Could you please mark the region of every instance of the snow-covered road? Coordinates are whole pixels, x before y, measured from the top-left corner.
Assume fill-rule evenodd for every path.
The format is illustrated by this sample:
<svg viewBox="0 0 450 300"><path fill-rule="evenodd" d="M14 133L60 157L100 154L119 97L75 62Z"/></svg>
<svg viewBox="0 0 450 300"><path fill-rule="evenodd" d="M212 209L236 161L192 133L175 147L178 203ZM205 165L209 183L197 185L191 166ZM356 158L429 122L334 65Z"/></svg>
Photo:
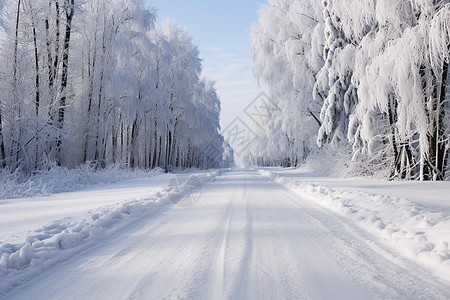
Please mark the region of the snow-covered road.
<svg viewBox="0 0 450 300"><path fill-rule="evenodd" d="M231 170L224 172L213 181L204 184L200 201L194 206L183 208L172 205L166 205L145 215L135 222L64 262L50 268L31 281L12 290L5 297L9 299L303 299L310 298L315 299L450 298L450 286L427 270L413 262L402 258L396 251L381 243L378 238L357 226L354 222L297 195L254 170Z"/></svg>

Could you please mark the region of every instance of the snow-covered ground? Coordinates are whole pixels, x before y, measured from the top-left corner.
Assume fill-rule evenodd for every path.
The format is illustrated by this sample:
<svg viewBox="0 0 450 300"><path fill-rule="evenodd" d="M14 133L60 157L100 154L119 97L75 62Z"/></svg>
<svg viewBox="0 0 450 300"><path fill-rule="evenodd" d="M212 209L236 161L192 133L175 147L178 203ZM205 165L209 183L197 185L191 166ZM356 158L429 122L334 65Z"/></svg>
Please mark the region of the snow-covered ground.
<svg viewBox="0 0 450 300"><path fill-rule="evenodd" d="M4 242L13 243L21 242L28 231L37 229L44 225L51 223L55 223L77 221L85 217L87 212L103 208L109 205L113 205L122 204L131 200L136 199L148 198L154 190L158 190L167 185L172 175L159 175L161 176L133 179L127 179L121 182L105 186L90 187L77 192L70 192L54 194L48 197L42 196L26 198L10 199L0 200L0 241Z"/></svg>
<svg viewBox="0 0 450 300"><path fill-rule="evenodd" d="M271 178L287 187L302 197L309 199L338 213L350 219L367 230L377 235L407 257L431 268L443 278L450 279L450 182L419 182L383 181L358 178L338 178L322 177L307 169L266 169L259 172Z"/></svg>
<svg viewBox="0 0 450 300"><path fill-rule="evenodd" d="M59 193L48 196L39 196L26 198L4 199L0 200L0 295L11 288L25 282L38 273L94 245L119 230L139 219L142 215L151 213L169 204L169 190L168 185L173 175L159 172L153 173L143 173L131 174L122 170L124 179L119 182L107 184L103 182L84 183L84 187L80 191ZM24 186L33 186L28 193L40 194L42 190L40 186L31 181ZM114 181L117 177L110 172L102 175L106 182ZM212 173L197 172L196 174L205 180L210 179ZM24 185L17 185L21 191ZM53 179L57 181L62 179Z"/></svg>
<svg viewBox="0 0 450 300"><path fill-rule="evenodd" d="M122 168L117 165L110 166L104 169L96 169L94 165L86 164L73 169L68 169L64 167L55 166L49 170L44 170L38 171L30 177L24 176L17 170L12 174L7 170L0 170L0 200L18 198L28 198L36 196L48 196L57 193L76 191L90 187L98 187L125 180L128 178L142 178L149 177L163 173L163 170L159 168L147 171L143 170L130 170Z"/></svg>
<svg viewBox="0 0 450 300"><path fill-rule="evenodd" d="M0 200L0 298L11 299L181 299L189 298L212 299L317 299L450 298L450 282L447 278L449 229L448 204L442 203L450 190L449 184L391 183L366 180L345 180L320 177L303 170L263 169L197 173L203 188L199 201L193 206L183 208L170 203L170 175L130 179L104 186L91 187L86 190L25 199ZM409 252L424 245L429 247L413 255ZM416 189L409 200L408 185ZM443 198L441 202L434 192L438 189ZM181 188L187 198L190 189Z"/></svg>

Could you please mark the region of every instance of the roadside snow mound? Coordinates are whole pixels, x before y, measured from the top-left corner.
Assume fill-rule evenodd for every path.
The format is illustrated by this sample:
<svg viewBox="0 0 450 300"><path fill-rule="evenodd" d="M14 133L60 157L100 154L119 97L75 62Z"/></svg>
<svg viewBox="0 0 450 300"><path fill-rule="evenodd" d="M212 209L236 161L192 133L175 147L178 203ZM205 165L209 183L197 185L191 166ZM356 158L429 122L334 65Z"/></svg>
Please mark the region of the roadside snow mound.
<svg viewBox="0 0 450 300"><path fill-rule="evenodd" d="M56 221L30 233L23 244L0 244L0 295L11 288L20 284L25 281L32 275L68 258L81 251L93 245L97 242L136 220L141 216L149 213L164 205L167 201L164 196L165 190L163 189L144 199L136 199L108 206L89 212L83 220L73 222L68 219Z"/></svg>
<svg viewBox="0 0 450 300"><path fill-rule="evenodd" d="M91 186L108 184L122 180L126 178L136 178L153 176L164 173L162 169L156 169L148 171L140 170L129 170L114 166L103 169L97 169L87 164L74 169L70 169L56 166L48 171L40 171L30 177L27 177L17 171L10 174L8 170L0 170L0 199L8 199L37 196L46 196L57 193L72 191Z"/></svg>
<svg viewBox="0 0 450 300"><path fill-rule="evenodd" d="M266 170L259 170L260 174L266 176L283 185L302 197L315 202L342 215L355 221L363 227L387 241L407 257L433 269L442 277L448 280L450 276L450 217L442 213L433 213L417 204L403 198L365 193L357 191L337 191L324 186L318 185L296 178L286 178Z"/></svg>
<svg viewBox="0 0 450 300"><path fill-rule="evenodd" d="M32 276L45 270L51 266L68 259L78 253L94 245L114 233L128 226L139 219L164 207L170 207L169 194L171 190L168 186L150 192L150 196L139 199L130 199L90 211L86 215L84 219L75 221L68 217L62 220L55 221L29 233L23 243L17 244L4 243L0 242L0 296L5 294L11 289L29 280ZM216 176L220 175L219 171L196 174L202 184L215 180ZM187 194L190 190L182 191Z"/></svg>

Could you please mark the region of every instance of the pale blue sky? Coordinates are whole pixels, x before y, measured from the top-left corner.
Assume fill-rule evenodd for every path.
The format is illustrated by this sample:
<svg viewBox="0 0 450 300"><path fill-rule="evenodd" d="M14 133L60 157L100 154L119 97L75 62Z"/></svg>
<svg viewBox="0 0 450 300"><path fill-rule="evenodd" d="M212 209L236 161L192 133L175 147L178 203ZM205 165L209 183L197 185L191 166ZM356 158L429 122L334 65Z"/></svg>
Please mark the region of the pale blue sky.
<svg viewBox="0 0 450 300"><path fill-rule="evenodd" d="M200 0L148 0L148 2L158 9L158 17L157 24L169 18L186 27L192 36L194 42L199 48L204 67L204 76L217 82L217 88L222 101L221 125L224 129L235 117L242 116L242 110L257 96L260 91L252 74L251 42L250 36L251 26L257 22L260 3L265 3L265 0L232 0L228 1Z"/></svg>

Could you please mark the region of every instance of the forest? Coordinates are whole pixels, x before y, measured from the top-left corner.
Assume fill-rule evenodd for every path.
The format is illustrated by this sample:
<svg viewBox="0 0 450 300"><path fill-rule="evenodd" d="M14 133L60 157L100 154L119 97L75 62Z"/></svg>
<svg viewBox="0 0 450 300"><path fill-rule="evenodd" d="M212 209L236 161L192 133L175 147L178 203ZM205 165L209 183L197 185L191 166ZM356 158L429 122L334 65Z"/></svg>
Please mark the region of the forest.
<svg viewBox="0 0 450 300"><path fill-rule="evenodd" d="M206 168L229 166L233 159L233 152L220 132L220 99L213 82L203 78L199 50L186 29L170 21L156 25L156 9L148 8L139 0L19 0L0 2L0 169L30 174L57 166L71 168L86 164L101 168L112 165L141 169ZM276 106L263 126L252 128L259 139L242 151L245 163L264 166L299 166L306 163L326 165L343 176L362 176L404 180L448 180L450 176L449 156L450 134L449 74L450 48L450 0L405 0L392 2L388 0L271 0L261 6L258 24L254 25L251 34L255 76Z"/></svg>
<svg viewBox="0 0 450 300"><path fill-rule="evenodd" d="M259 22L252 30L253 55L255 63L254 72L278 108L274 110L264 128L259 130L259 142L251 145L246 151L246 160L262 165L298 166L310 157L327 162L329 168L346 169L348 174L360 176L374 176L387 179L426 180L444 180L449 178L450 97L448 64L450 59L450 2L446 0L371 0L367 1L351 0L270 0L260 10Z"/></svg>
<svg viewBox="0 0 450 300"><path fill-rule="evenodd" d="M221 166L224 140L219 133L220 102L214 83L202 78L202 63L199 52L186 29L168 20L160 26L155 25L156 11L145 7L140 0L18 0L13 1L0 1L1 16L0 45L0 170L20 170L25 174L58 166L71 168L87 163L98 168L114 165L132 168L152 169L158 167L165 169L193 167L207 168ZM216 149L218 159L209 159L203 150L209 148Z"/></svg>

